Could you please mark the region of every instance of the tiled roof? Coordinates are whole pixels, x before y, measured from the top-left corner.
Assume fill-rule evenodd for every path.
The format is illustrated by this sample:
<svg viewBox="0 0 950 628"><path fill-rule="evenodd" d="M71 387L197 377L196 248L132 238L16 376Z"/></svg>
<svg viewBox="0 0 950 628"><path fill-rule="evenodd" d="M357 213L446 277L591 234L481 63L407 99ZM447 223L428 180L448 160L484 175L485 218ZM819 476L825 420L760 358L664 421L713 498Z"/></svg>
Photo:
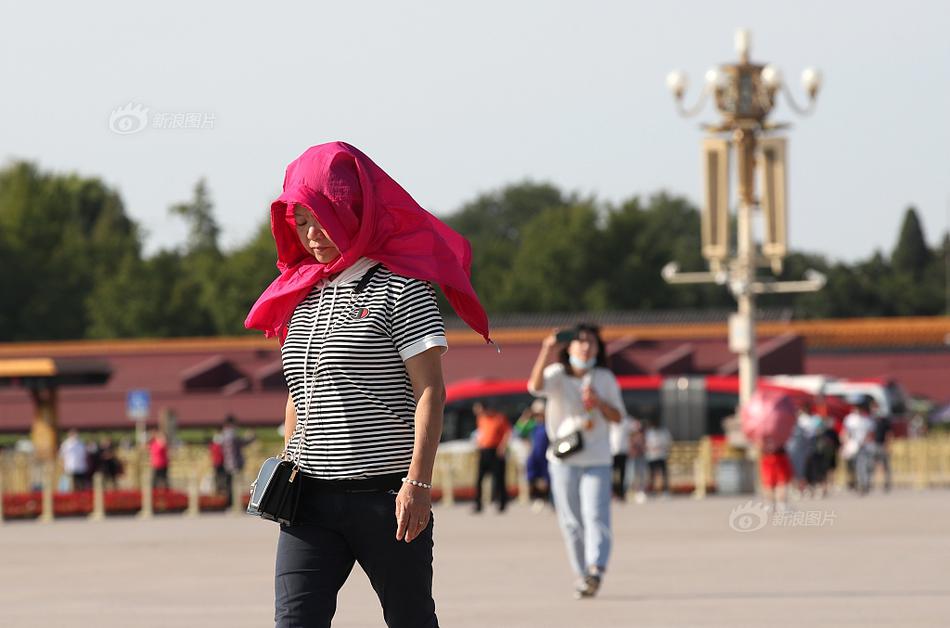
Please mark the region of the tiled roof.
<svg viewBox="0 0 950 628"><path fill-rule="evenodd" d="M720 309L701 310L622 311L606 312L579 312L504 314L492 315L491 324L494 329L534 328L552 328L570 326L582 321L602 327L638 325L666 325L712 323L726 323L734 310ZM788 308L758 308L757 313L757 321L768 322L786 322L792 320L792 310ZM466 327L465 323L456 317L448 316L445 321L447 329L460 329Z"/></svg>

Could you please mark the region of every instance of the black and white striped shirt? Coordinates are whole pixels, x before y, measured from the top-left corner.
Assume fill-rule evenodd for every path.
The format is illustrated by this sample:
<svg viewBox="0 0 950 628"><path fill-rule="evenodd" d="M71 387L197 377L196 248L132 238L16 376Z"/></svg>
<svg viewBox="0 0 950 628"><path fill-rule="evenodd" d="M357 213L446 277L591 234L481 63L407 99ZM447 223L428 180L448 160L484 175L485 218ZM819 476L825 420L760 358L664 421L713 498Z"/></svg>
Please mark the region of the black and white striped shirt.
<svg viewBox="0 0 950 628"><path fill-rule="evenodd" d="M332 280L319 282L294 311L282 350L284 373L297 414L297 426L288 446L294 456L305 424L306 433L300 458L301 472L325 479L354 479L407 471L413 451L415 399L404 361L434 346L447 347L443 321L437 306L434 290L428 283L394 274L383 266L378 269L360 294L354 292L358 281L376 262L363 258Z"/></svg>

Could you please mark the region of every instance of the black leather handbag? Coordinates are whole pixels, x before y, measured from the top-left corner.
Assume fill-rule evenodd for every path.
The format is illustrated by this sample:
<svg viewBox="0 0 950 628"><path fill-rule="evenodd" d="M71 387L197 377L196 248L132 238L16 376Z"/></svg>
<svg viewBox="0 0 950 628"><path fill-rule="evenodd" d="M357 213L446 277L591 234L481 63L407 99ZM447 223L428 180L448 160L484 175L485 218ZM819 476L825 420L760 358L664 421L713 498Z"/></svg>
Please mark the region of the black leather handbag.
<svg viewBox="0 0 950 628"><path fill-rule="evenodd" d="M582 431L578 430L570 433L556 440L552 444L552 452L555 457L560 458L566 458L582 450L584 446L584 441Z"/></svg>
<svg viewBox="0 0 950 628"><path fill-rule="evenodd" d="M298 477L298 467L292 462L279 457L272 457L265 460L256 479L251 486L251 492L247 512L265 519L288 525L294 524L300 496L301 481Z"/></svg>

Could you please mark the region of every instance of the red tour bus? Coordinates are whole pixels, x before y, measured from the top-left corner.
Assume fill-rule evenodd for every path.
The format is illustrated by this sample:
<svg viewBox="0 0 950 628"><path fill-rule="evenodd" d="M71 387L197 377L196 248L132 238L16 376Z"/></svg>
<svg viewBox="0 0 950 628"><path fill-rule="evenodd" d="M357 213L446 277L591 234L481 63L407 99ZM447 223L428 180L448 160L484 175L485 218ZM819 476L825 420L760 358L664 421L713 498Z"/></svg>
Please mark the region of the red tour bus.
<svg viewBox="0 0 950 628"><path fill-rule="evenodd" d="M628 415L642 421L657 419L668 428L675 440L698 440L704 436L723 435L722 420L735 413L738 403L739 377L731 376L689 375L673 376L645 375L641 376L617 376ZM442 441L468 439L475 429L475 418L472 407L475 402L489 403L514 421L531 402L533 398L527 390L527 379L505 380L481 378L462 380L447 385L447 391ZM761 381L760 385L783 389L797 401L812 401L815 397L807 392ZM848 410L847 405L833 398L827 398L828 409L839 422Z"/></svg>

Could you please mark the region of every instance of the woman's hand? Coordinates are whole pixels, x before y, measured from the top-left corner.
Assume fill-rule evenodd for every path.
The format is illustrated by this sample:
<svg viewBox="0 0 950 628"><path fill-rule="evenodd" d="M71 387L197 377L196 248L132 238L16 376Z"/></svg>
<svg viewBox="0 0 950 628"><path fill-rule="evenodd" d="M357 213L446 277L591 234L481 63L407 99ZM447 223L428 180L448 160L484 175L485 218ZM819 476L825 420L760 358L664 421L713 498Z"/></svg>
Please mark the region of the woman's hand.
<svg viewBox="0 0 950 628"><path fill-rule="evenodd" d="M431 490L404 483L396 498L396 507L395 514L397 522L397 528L396 537L397 541L411 542L427 527L431 514Z"/></svg>
<svg viewBox="0 0 950 628"><path fill-rule="evenodd" d="M585 408L589 410L596 409L610 422L619 422L622 418L621 412L605 401L600 397L591 385L586 385L582 390L582 400Z"/></svg>
<svg viewBox="0 0 950 628"><path fill-rule="evenodd" d="M542 392L544 387L543 371L546 366L552 362L558 351L562 348L564 344L557 341L556 331L549 335L542 340L540 352L529 377L528 387L530 392L538 394Z"/></svg>
<svg viewBox="0 0 950 628"><path fill-rule="evenodd" d="M585 408L589 410L596 408L600 409L602 402L600 398L591 385L585 385L582 390L582 400Z"/></svg>

